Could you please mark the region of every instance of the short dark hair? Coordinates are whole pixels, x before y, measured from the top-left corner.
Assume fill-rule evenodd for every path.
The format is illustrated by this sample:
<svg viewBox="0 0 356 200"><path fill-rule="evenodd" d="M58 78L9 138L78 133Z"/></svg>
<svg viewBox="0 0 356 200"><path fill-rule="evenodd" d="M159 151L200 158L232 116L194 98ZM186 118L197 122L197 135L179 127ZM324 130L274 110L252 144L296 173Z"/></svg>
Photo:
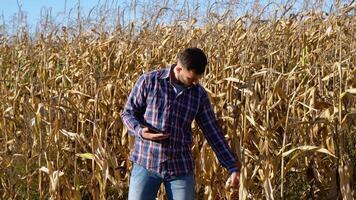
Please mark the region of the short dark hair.
<svg viewBox="0 0 356 200"><path fill-rule="evenodd" d="M198 74L203 74L205 70L207 63L207 58L203 51L201 49L194 47L189 47L191 48L187 48L178 53L177 58L183 66L184 67L190 71L191 70Z"/></svg>

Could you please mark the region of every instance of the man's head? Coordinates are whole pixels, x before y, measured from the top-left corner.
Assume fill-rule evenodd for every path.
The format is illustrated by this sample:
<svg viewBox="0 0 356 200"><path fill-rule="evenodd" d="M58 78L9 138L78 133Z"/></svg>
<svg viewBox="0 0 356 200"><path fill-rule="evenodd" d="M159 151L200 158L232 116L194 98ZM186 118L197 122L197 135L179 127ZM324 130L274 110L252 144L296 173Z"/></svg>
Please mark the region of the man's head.
<svg viewBox="0 0 356 200"><path fill-rule="evenodd" d="M182 84L187 86L191 86L198 83L199 79L203 76L207 63L207 58L203 51L201 49L197 48L186 48L178 54L177 59L177 65L175 68L175 77L178 82Z"/></svg>
<svg viewBox="0 0 356 200"><path fill-rule="evenodd" d="M195 73L199 75L201 75L204 73L207 63L207 58L203 51L201 49L194 47L190 48L187 48L178 53L177 59L182 65L184 67L189 71L193 71Z"/></svg>

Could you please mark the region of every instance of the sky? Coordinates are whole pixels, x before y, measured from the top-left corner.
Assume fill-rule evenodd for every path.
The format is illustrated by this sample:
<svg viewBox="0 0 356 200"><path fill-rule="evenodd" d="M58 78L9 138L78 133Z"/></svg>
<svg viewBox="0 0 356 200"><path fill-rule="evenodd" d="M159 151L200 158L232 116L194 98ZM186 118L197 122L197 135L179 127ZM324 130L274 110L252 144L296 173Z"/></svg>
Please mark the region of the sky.
<svg viewBox="0 0 356 200"><path fill-rule="evenodd" d="M52 14L57 15L58 13L62 13L66 12L68 13L71 8L76 8L79 2L81 7L85 12L89 12L90 9L98 5L105 3L105 0L47 0L0 0L0 5L1 16L3 16L6 21L11 20L15 14L19 12L19 5L21 6L21 10L25 12L27 16L27 20L31 23L36 22L40 19L41 14L41 10L46 9L52 9ZM116 2L123 4L127 3L123 0L119 0Z"/></svg>
<svg viewBox="0 0 356 200"><path fill-rule="evenodd" d="M11 23L11 21L15 20L20 7L25 14L27 18L26 22L32 26L34 26L38 23L41 18L41 11L43 16L44 10L51 10L51 13L55 20L64 20L65 17L68 17L68 14L72 8L76 9L79 1L82 13L89 13L91 8L101 6L108 2L111 4L115 3L115 5L109 5L107 6L114 7L120 6L122 8L129 7L131 1L145 2L147 0L0 0L0 24L4 21L7 23ZM285 0L275 0L274 2L285 2ZM332 0L326 0L327 4L331 4ZM261 3L268 1L266 0L260 0ZM214 2L214 0L205 0L210 2ZM304 1L297 0L299 3ZM253 0L250 2L254 2Z"/></svg>

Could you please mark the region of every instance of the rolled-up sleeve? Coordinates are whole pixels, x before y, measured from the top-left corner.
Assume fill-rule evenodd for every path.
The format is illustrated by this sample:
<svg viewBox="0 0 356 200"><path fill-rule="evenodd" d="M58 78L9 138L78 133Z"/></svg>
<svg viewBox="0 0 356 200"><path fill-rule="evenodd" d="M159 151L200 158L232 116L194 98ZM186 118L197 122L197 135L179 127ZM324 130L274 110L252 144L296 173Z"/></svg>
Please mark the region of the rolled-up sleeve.
<svg viewBox="0 0 356 200"><path fill-rule="evenodd" d="M122 112L121 113L121 117L124 124L127 128L129 134L142 139L141 133L143 128L139 125L143 122L143 117L146 107L147 85L147 81L145 80L146 76L145 74L141 76L140 77L133 88L129 96L126 104Z"/></svg>
<svg viewBox="0 0 356 200"><path fill-rule="evenodd" d="M236 158L232 151L231 151L227 142L219 125L207 94L204 90L200 106L201 105L195 119L198 125L201 129L208 142L212 148L216 155L220 163L226 168L227 168L230 173L238 171Z"/></svg>

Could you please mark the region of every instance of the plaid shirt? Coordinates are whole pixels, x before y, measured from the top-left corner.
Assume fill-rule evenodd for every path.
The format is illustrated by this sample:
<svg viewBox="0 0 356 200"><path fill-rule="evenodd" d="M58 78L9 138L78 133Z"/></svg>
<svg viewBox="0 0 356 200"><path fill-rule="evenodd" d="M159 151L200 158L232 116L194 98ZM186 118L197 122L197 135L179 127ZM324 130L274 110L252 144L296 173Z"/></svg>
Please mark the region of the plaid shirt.
<svg viewBox="0 0 356 200"><path fill-rule="evenodd" d="M146 169L154 171L158 173L163 173L163 165L166 171L170 176L185 174L193 171L194 161L191 150L192 146L192 134L191 125L194 118L217 156L220 163L231 172L237 171L236 160L234 155L230 150L214 114L212 107L207 94L203 87L198 84L187 88L178 94L176 94L170 81L170 68L157 70L144 74L139 78L131 92L121 116L129 134L135 136L135 145L130 157L133 162L145 167ZM170 135L168 139L157 141L147 140L141 137L142 126L152 127L160 130L164 133L169 133Z"/></svg>

